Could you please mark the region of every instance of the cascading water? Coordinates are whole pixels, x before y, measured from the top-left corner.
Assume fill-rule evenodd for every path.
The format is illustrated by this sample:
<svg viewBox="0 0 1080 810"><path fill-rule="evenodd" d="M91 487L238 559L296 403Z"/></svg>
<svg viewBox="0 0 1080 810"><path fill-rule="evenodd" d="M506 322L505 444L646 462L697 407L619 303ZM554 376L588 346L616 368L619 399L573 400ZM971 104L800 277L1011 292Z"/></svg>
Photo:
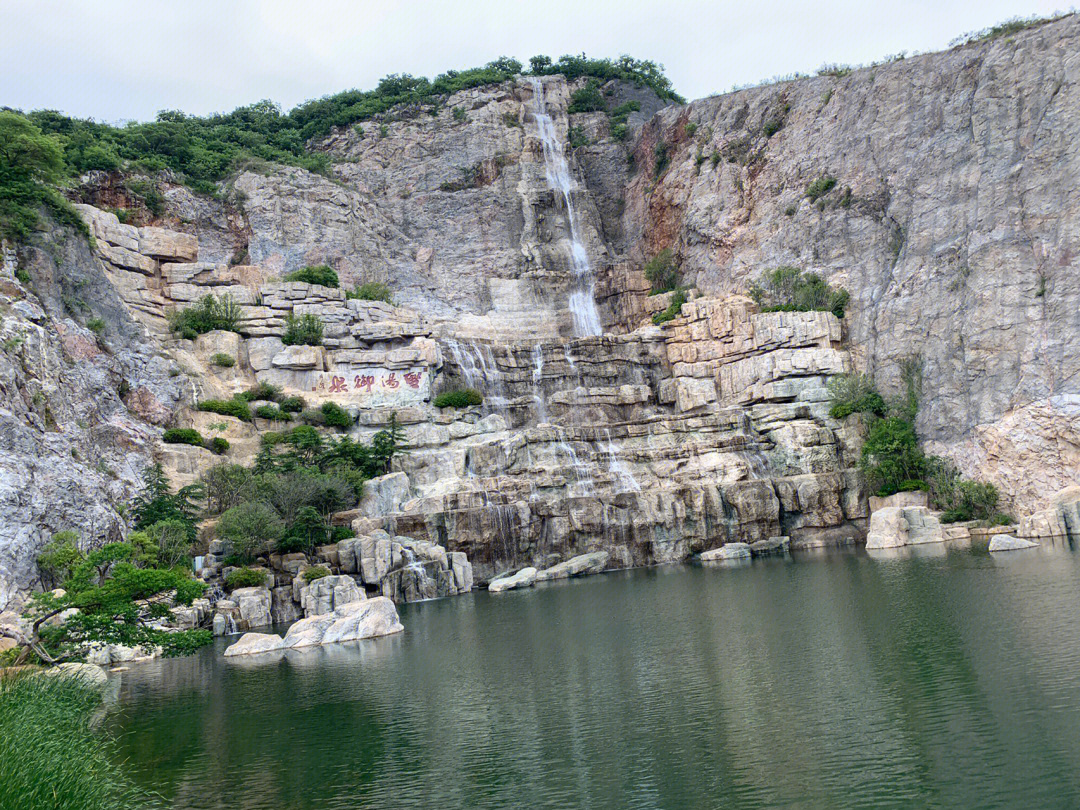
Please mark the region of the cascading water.
<svg viewBox="0 0 1080 810"><path fill-rule="evenodd" d="M535 390L534 397L537 407L537 419L538 423L547 422L546 406L542 386L542 377L544 360L542 345L538 343L533 346L532 353L532 362L533 366L532 379Z"/></svg>
<svg viewBox="0 0 1080 810"><path fill-rule="evenodd" d="M436 585L429 575L424 565L416 556L412 549L403 546L401 550L406 563L405 567L413 576L417 591L423 599L434 598L437 590Z"/></svg>
<svg viewBox="0 0 1080 810"><path fill-rule="evenodd" d="M613 442L609 429L605 429L606 444L605 453L608 458L608 470L618 484L618 492L640 492L641 488L633 475L620 458L616 447Z"/></svg>
<svg viewBox="0 0 1080 810"><path fill-rule="evenodd" d="M453 338L447 338L443 341L449 349L455 363L462 372L466 385L482 392L486 402L494 412L503 412L507 406L507 399L503 391L502 378L490 345L472 343L462 344Z"/></svg>
<svg viewBox="0 0 1080 810"><path fill-rule="evenodd" d="M575 333L579 336L593 336L602 334L602 327L594 296L594 278L587 252L579 236L573 198L573 181L562 144L557 135L553 120L546 110L543 82L535 76L531 81L534 94L534 113L543 150L547 182L549 187L561 193L569 225L571 262L575 286L570 295L569 307L574 323Z"/></svg>

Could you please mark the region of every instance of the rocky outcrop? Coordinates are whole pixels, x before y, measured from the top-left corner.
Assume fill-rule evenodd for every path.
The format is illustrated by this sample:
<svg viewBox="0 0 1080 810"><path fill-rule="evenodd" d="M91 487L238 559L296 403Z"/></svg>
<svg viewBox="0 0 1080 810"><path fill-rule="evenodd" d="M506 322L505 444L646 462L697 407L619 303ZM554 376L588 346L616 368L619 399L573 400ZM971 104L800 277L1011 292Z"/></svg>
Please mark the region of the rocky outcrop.
<svg viewBox="0 0 1080 810"><path fill-rule="evenodd" d="M611 555L607 550L580 555L537 572L536 581L549 581L590 575L600 573L607 565Z"/></svg>
<svg viewBox="0 0 1080 810"><path fill-rule="evenodd" d="M1016 531L1018 537L1029 539L1048 538L1066 538L1080 541L1080 486L1072 486L1061 490L1051 498L1051 506L1022 519Z"/></svg>
<svg viewBox="0 0 1080 810"><path fill-rule="evenodd" d="M898 390L900 360L915 354L923 358L924 398L917 425L931 450L956 460L968 476L993 480L1017 512L1044 506L1046 495L1068 484L1080 459L1080 353L1077 349L1075 313L1080 305L1080 236L1076 228L1080 201L1080 17L1074 15L1015 34L854 71L842 77L825 75L747 89L663 110L649 122L634 147L638 170L628 187L623 227L639 239L632 260L639 263L663 248L673 248L689 281L711 296L741 291L766 268L795 264L851 291L846 323L856 366L877 376L887 389ZM807 186L824 177L836 182L820 199L810 199ZM655 178L655 149L664 143L670 166Z"/></svg>

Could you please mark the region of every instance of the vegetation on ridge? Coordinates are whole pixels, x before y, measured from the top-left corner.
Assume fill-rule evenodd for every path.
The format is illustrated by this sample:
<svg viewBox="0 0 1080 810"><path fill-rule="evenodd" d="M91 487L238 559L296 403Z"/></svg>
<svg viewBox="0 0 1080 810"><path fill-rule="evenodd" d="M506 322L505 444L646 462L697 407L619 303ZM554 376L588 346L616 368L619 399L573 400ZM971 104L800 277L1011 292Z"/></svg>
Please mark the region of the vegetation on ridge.
<svg viewBox="0 0 1080 810"><path fill-rule="evenodd" d="M351 126L403 107L403 114L437 113L445 98L458 91L505 81L519 74L565 76L569 80L587 76L599 81L618 79L653 89L662 99L681 102L659 64L624 56L614 60L565 55L556 60L546 56L532 57L528 71L517 60L503 57L478 68L446 72L433 80L404 74L388 75L372 91L351 90L304 102L287 113L267 99L222 114L195 116L171 109L160 112L154 121L117 126L68 116L47 109L32 112L0 111L0 197L0 232L15 238L26 237L36 222L36 211L42 204L63 211L61 218L77 226L80 222L49 185L94 170L156 172L167 170L198 193L217 194L217 183L247 164L267 162L299 166L314 172L327 173L331 161L327 154L310 149L310 141L326 136L336 127Z"/></svg>

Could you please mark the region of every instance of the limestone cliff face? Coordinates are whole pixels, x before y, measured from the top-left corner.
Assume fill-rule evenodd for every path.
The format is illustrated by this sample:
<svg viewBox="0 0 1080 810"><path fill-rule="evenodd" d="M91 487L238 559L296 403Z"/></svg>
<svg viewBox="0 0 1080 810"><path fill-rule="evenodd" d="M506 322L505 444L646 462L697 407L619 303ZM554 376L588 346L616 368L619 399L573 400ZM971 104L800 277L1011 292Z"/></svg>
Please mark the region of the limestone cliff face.
<svg viewBox="0 0 1080 810"><path fill-rule="evenodd" d="M1080 35L1080 17L1074 16L1009 37L860 70L840 78L824 76L736 92L666 109L650 121L634 150L641 170L627 188L625 227L637 236L636 261L671 246L697 288L712 293L741 290L765 268L793 264L819 273L852 292L846 327L857 366L895 386L900 359L916 353L924 359L924 403L917 425L931 450L954 457L969 474L995 481L1016 507L1034 507L1075 479L1080 465ZM836 178L835 187L815 203L806 195L808 184L822 177ZM654 178L655 148L667 143L671 167ZM770 138L762 130L780 127Z"/></svg>
<svg viewBox="0 0 1080 810"><path fill-rule="evenodd" d="M567 113L574 84L554 76L462 91L433 115L402 109L314 144L333 158L329 178L282 166L248 167L213 201L158 178L167 211L148 228L125 226L103 209L117 204L115 178L89 177L80 191L95 247L59 232L41 234L17 256L33 285L1 277L0 607L35 586L34 557L53 531L76 527L95 543L126 531L122 508L146 463L160 459L176 483L189 483L218 458L203 448L158 443L162 425L191 426L229 439L228 461L250 463L266 426L193 411L197 399L231 395L263 380L317 402L337 400L357 417L352 435L366 440L396 412L414 449L356 513L338 516L362 537L381 529L467 552L480 582L524 564L543 567L602 548L616 566L676 560L720 542L788 535L796 547L853 541L866 528L866 491L857 470L858 425L828 418L828 377L857 366L895 387L900 360L917 353L924 362L924 402L918 426L931 451L951 455L972 475L997 482L1018 514L1041 506L1080 469L1080 124L1080 19L1074 16L1017 35L851 73L756 88L678 106L665 106L649 91L612 82L601 87L608 109L637 100L625 142L612 140L608 112ZM741 294L762 271L785 263L816 271L852 293L848 315L761 313ZM211 333L189 342L168 333L167 315L209 292L230 293L243 309L237 333ZM645 259L670 246L695 290L680 317L657 329L647 317L668 305L667 296L650 296L641 269ZM389 284L397 305L346 300L342 291L277 280L286 272L317 262L334 265L345 287L374 280ZM307 313L326 322L323 347L285 347L280 340L286 315ZM591 283L604 334L580 336L570 302ZM432 395L463 384L484 390L483 408L440 412ZM820 199L807 198L809 183L836 179ZM237 358L233 369L210 365L216 351ZM566 157L566 176L552 177L552 154ZM84 327L92 315L106 323L100 338Z"/></svg>

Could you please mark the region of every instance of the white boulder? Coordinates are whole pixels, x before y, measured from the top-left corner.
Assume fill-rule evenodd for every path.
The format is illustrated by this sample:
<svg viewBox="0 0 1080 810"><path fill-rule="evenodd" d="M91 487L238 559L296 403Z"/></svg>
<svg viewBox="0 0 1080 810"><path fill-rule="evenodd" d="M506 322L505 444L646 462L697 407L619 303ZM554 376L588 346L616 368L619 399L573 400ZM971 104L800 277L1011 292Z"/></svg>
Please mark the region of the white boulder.
<svg viewBox="0 0 1080 810"><path fill-rule="evenodd" d="M500 577L490 582L487 589L494 594L508 590L530 587L535 583L539 571L534 567L526 567L512 575Z"/></svg>
<svg viewBox="0 0 1080 810"><path fill-rule="evenodd" d="M989 543L988 550L991 552L998 552L1024 549L1036 547L1040 544L1033 541L1008 534L1000 534L994 536Z"/></svg>

